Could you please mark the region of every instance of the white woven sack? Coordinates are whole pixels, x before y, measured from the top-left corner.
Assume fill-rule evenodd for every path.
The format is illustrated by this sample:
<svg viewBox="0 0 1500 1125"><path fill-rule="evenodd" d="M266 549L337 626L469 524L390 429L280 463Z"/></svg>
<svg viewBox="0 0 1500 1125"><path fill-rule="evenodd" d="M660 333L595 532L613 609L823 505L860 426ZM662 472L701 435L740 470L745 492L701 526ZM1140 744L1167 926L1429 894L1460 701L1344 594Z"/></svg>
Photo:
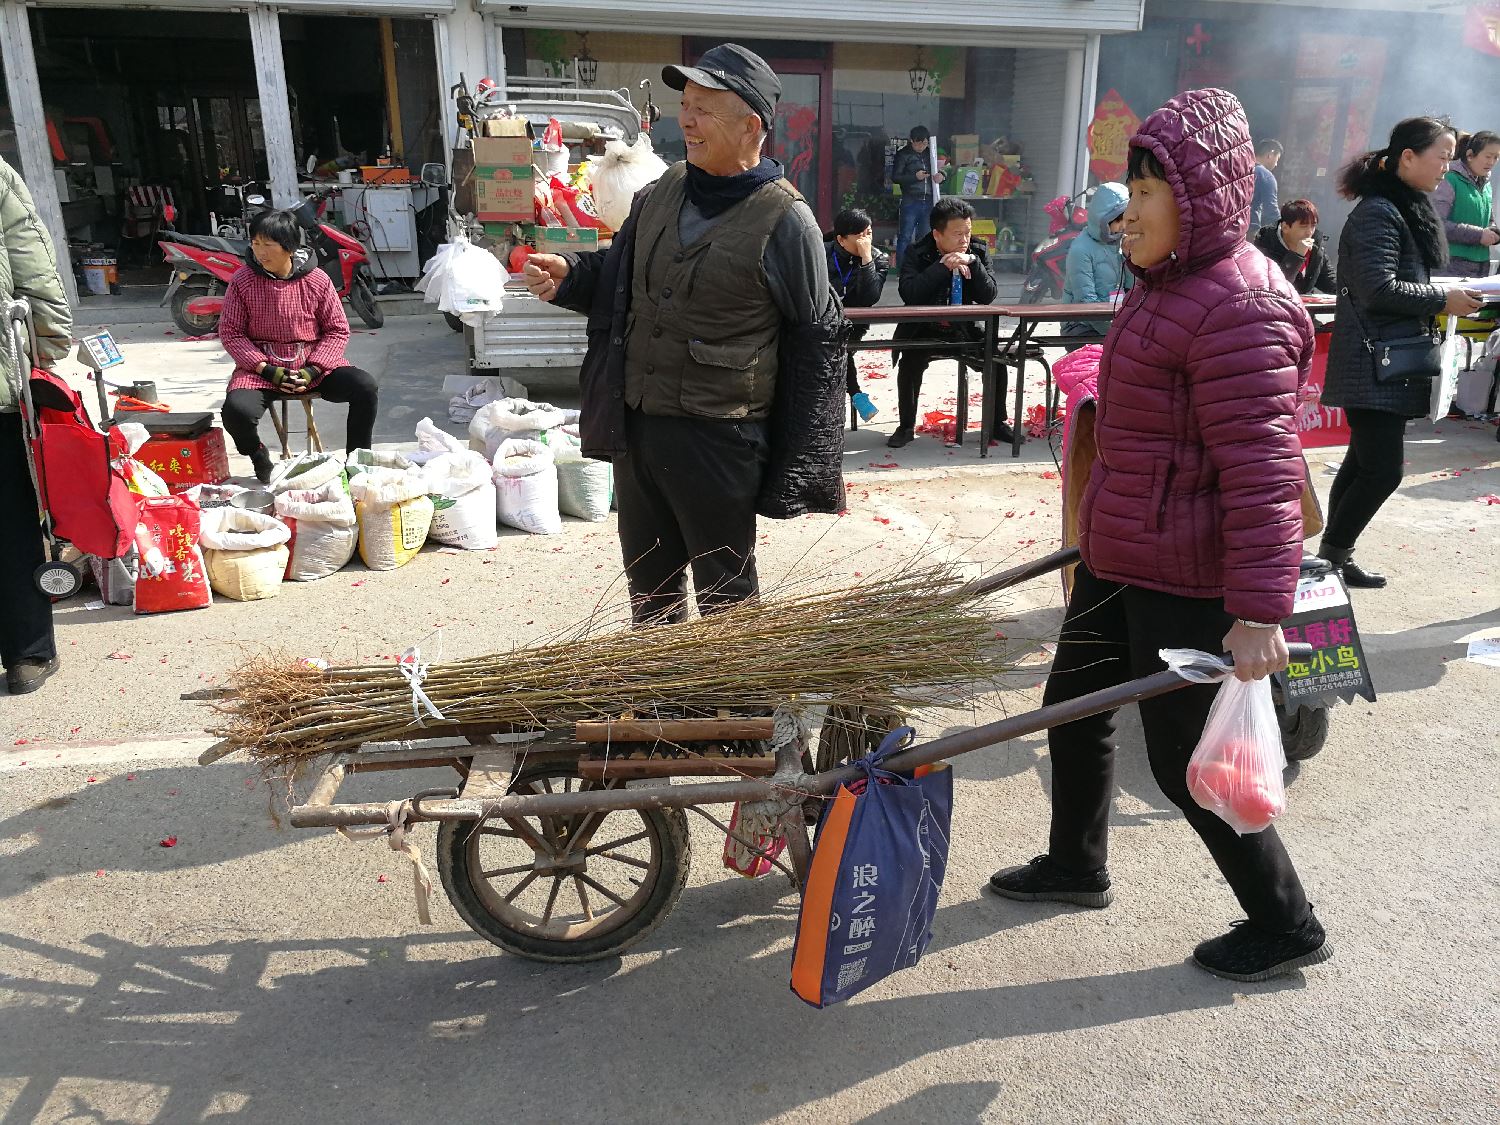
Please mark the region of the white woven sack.
<svg viewBox="0 0 1500 1125"><path fill-rule="evenodd" d="M423 467L428 493L435 507L429 538L437 542L470 550L488 550L498 544L496 490L490 466L480 454L466 450L461 452L438 455Z"/></svg>
<svg viewBox="0 0 1500 1125"><path fill-rule="evenodd" d="M313 581L336 573L351 560L358 546L358 533L353 502L343 480L334 480L317 489L295 490L279 494L275 499L276 515L290 528L289 557L285 578L291 581Z"/></svg>
<svg viewBox="0 0 1500 1125"><path fill-rule="evenodd" d="M608 518L613 494L613 473L611 463L583 457L581 443L572 426L550 430L545 434L546 444L553 450L557 468L559 507L561 513L593 522L599 522Z"/></svg>
<svg viewBox="0 0 1500 1125"><path fill-rule="evenodd" d="M469 426L472 448L483 453L488 461L493 461L501 442L509 438L538 439L543 432L565 424L568 420L568 413L547 403L538 403L519 398L502 398L480 407Z"/></svg>
<svg viewBox="0 0 1500 1125"><path fill-rule="evenodd" d="M365 471L374 468L393 469L403 471L412 469L412 462L400 451L377 451L369 449L357 449L348 454L346 468L348 479L352 482L356 476Z"/></svg>
<svg viewBox="0 0 1500 1125"><path fill-rule="evenodd" d="M200 546L206 549L236 551L256 550L273 547L286 543L290 538L290 529L274 516L261 512L229 506L204 509L200 514Z"/></svg>
<svg viewBox="0 0 1500 1125"><path fill-rule="evenodd" d="M405 455L411 463L421 466L426 464L436 457L450 453L461 453L468 450L468 446L459 438L441 429L428 417L424 417L416 424L415 433L418 445L416 450Z"/></svg>
<svg viewBox="0 0 1500 1125"><path fill-rule="evenodd" d="M501 442L493 462L498 518L505 524L533 534L556 534L562 531L558 497L557 470L551 450L544 444L533 440L512 438Z"/></svg>

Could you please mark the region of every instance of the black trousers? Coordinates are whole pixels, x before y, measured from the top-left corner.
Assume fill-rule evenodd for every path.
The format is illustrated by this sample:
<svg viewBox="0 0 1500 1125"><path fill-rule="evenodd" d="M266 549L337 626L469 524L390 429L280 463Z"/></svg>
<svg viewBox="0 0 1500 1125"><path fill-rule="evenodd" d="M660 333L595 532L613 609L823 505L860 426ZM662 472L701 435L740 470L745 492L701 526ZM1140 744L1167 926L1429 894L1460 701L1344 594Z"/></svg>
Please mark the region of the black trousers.
<svg viewBox="0 0 1500 1125"><path fill-rule="evenodd" d="M857 366L854 353L850 353L847 358L846 391L851 396L861 393L857 370Z"/></svg>
<svg viewBox="0 0 1500 1125"><path fill-rule="evenodd" d="M1352 439L1330 490L1328 508L1320 549L1352 551L1358 538L1386 501L1399 488L1403 475L1405 417L1389 412L1358 409L1346 409Z"/></svg>
<svg viewBox="0 0 1500 1125"><path fill-rule="evenodd" d="M923 351L905 351L900 354L897 371L898 383L898 424L900 428L914 429L917 422L923 378L928 365L938 359L956 358L963 369L982 375L981 361L973 357L955 356ZM996 377L994 417L996 426L1006 420L1006 400L1008 384L1008 367L997 362L995 366Z"/></svg>
<svg viewBox="0 0 1500 1125"><path fill-rule="evenodd" d="M1163 669L1159 648L1194 648L1217 654L1233 622L1220 600L1186 598L1100 580L1080 564L1044 697L1047 705L1067 700ZM1241 837L1216 815L1195 804L1185 782L1187 763L1200 738L1217 689L1216 685L1193 685L1139 704L1151 772L1164 795L1178 807L1202 840L1251 921L1274 931L1290 930L1305 920L1309 909L1300 881L1274 827ZM1113 712L1051 728L1048 733L1053 772L1050 856L1064 868L1084 872L1106 865L1109 812L1114 789Z"/></svg>
<svg viewBox="0 0 1500 1125"><path fill-rule="evenodd" d="M681 621L687 617L687 569L691 567L699 611L706 614L758 595L755 559L756 503L769 452L765 423L647 415L631 409L626 416L627 454L614 460L618 526L635 623L644 624Z"/></svg>
<svg viewBox="0 0 1500 1125"><path fill-rule="evenodd" d="M349 413L346 428L346 451L371 447L378 406L378 387L373 377L362 369L348 366L328 371L313 392L328 402L349 404ZM228 393L222 411L223 424L240 454L248 456L262 445L257 428L261 417L272 403L288 396L277 390L239 389Z"/></svg>
<svg viewBox="0 0 1500 1125"><path fill-rule="evenodd" d="M47 560L40 528L37 498L29 474L20 413L0 411L0 527L7 529L0 551L0 658L7 669L25 660L49 660L56 655L50 598L37 589L33 581L35 570Z"/></svg>

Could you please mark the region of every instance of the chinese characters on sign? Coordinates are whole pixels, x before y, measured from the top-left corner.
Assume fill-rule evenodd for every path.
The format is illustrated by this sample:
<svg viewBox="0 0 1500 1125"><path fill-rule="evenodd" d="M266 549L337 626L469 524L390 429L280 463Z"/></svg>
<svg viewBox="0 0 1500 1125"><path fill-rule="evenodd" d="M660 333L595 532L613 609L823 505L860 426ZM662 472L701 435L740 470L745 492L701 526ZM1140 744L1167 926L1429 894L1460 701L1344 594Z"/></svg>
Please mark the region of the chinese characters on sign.
<svg viewBox="0 0 1500 1125"><path fill-rule="evenodd" d="M842 950L843 958L858 958L843 962L838 969L837 986L840 990L863 979L869 958L857 956L873 948L876 928L875 906L879 884L879 872L876 864L863 864L854 867L850 874L854 892L851 914L845 934L846 942ZM843 927L843 921L835 916L833 928Z"/></svg>
<svg viewBox="0 0 1500 1125"><path fill-rule="evenodd" d="M1375 695L1347 593L1334 574L1308 575L1299 582L1294 613L1283 628L1288 643L1307 643L1314 651L1309 661L1291 663L1286 672L1285 710L1291 715L1299 706L1331 704L1338 697L1348 702L1358 695L1373 702Z"/></svg>

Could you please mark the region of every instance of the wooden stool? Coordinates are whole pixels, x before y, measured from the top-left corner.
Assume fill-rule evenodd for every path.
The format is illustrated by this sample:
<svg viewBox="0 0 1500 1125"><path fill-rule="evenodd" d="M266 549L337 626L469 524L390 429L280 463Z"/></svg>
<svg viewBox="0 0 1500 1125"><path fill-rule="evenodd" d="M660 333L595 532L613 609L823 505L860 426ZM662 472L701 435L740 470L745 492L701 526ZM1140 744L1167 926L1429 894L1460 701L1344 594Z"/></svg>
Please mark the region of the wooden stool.
<svg viewBox="0 0 1500 1125"><path fill-rule="evenodd" d="M313 393L302 395L278 397L273 403L270 411L272 422L281 445L281 459L286 460L292 457L289 441L291 434L288 415L289 403L295 400L301 402L305 413L305 432L307 440L307 453L324 451L314 418L314 400L320 397Z"/></svg>

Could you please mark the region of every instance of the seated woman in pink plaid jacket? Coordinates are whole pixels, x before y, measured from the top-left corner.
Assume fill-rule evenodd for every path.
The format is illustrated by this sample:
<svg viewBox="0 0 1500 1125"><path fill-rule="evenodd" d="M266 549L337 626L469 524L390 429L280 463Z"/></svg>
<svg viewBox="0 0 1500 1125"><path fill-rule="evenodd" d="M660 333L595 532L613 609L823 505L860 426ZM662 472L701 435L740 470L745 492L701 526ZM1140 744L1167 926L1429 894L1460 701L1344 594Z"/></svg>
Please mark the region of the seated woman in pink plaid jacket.
<svg viewBox="0 0 1500 1125"><path fill-rule="evenodd" d="M258 481L269 482L272 460L258 433L258 424L267 407L278 398L315 392L328 402L348 403L347 450L370 447L378 403L378 388L371 374L348 364L344 352L350 333L343 307L330 278L307 249L300 248L300 232L294 216L283 210L260 214L251 224L251 245L246 267L233 274L225 294L219 328L220 341L235 363L222 412L223 423L239 453L251 458Z"/></svg>

